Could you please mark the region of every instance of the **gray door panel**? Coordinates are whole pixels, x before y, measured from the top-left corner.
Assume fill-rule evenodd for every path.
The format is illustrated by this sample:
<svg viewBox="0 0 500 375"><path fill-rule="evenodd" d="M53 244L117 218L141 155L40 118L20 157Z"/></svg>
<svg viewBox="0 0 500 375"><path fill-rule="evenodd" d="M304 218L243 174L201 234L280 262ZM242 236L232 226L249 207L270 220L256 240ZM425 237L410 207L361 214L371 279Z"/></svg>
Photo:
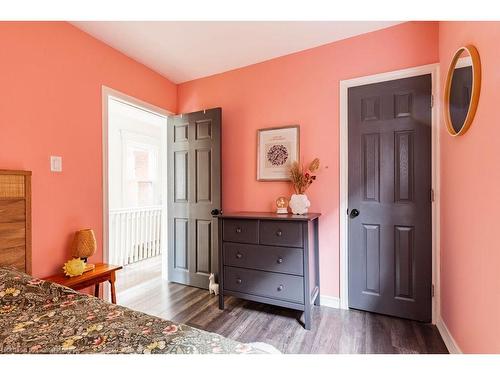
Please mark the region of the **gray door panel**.
<svg viewBox="0 0 500 375"><path fill-rule="evenodd" d="M428 322L431 318L432 255L431 208L431 75L421 76L362 86L349 89L349 168L349 286L349 307ZM358 216L352 213L353 208L359 211Z"/></svg>
<svg viewBox="0 0 500 375"><path fill-rule="evenodd" d="M217 219L212 216L211 211L221 207L221 108L213 109L169 117L168 124L168 239L168 264L169 280L187 285L208 289L208 277L210 273L217 273L217 259L218 237Z"/></svg>

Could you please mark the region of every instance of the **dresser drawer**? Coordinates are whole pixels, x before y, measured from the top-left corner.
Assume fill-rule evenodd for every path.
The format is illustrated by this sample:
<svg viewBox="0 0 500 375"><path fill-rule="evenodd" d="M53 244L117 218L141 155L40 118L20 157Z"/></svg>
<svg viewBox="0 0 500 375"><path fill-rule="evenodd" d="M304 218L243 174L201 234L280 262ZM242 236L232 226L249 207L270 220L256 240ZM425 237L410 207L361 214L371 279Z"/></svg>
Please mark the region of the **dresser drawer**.
<svg viewBox="0 0 500 375"><path fill-rule="evenodd" d="M298 222L276 221L260 221L260 243L266 245L288 246L295 247L303 247L302 234L302 225Z"/></svg>
<svg viewBox="0 0 500 375"><path fill-rule="evenodd" d="M245 243L258 243L258 228L259 224L257 220L237 220L229 219L223 221L223 240L227 241Z"/></svg>
<svg viewBox="0 0 500 375"><path fill-rule="evenodd" d="M275 272L299 275L303 276L303 250L298 248L280 247L257 245L230 243L223 243L224 263L226 265Z"/></svg>
<svg viewBox="0 0 500 375"><path fill-rule="evenodd" d="M276 273L232 267L224 267L224 289L249 294L303 304L304 302L304 286L303 277Z"/></svg>

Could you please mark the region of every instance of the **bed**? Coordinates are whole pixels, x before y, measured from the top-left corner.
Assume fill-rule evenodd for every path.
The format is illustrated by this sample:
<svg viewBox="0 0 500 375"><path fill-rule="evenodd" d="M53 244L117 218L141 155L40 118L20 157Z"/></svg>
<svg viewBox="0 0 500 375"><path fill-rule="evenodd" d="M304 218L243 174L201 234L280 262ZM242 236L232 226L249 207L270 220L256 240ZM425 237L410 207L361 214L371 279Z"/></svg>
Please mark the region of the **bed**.
<svg viewBox="0 0 500 375"><path fill-rule="evenodd" d="M30 277L31 264L31 171L12 171L0 170L0 353L142 353L210 354L221 353L255 353L274 352L273 348L239 343L218 335L121 307L51 282Z"/></svg>
<svg viewBox="0 0 500 375"><path fill-rule="evenodd" d="M213 333L206 332L189 326L172 322L109 303L95 297L83 294L57 284L34 278L12 268L0 267L0 353L40 353L53 354L70 353L121 353L152 354L157 353L180 354L222 354L265 353L249 344L242 344Z"/></svg>

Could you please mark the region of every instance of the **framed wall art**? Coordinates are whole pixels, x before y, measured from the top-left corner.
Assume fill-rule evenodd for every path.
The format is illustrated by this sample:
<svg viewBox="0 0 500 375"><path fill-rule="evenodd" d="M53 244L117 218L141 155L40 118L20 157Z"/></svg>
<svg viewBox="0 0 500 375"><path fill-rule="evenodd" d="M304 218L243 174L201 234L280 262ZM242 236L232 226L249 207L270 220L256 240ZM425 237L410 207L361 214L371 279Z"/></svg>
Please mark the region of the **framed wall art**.
<svg viewBox="0 0 500 375"><path fill-rule="evenodd" d="M299 160L299 146L300 140L299 125L261 129L257 130L257 181L290 181L289 170L292 163Z"/></svg>

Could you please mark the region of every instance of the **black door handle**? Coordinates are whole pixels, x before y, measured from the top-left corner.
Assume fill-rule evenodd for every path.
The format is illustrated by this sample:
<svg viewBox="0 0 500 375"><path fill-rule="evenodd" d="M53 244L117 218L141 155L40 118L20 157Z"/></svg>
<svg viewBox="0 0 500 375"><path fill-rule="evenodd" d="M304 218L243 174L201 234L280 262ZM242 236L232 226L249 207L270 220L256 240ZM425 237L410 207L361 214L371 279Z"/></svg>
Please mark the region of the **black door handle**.
<svg viewBox="0 0 500 375"><path fill-rule="evenodd" d="M213 209L212 211L211 209L211 215L213 216L217 216L221 214L222 213L221 210L217 209Z"/></svg>
<svg viewBox="0 0 500 375"><path fill-rule="evenodd" d="M360 213L360 211L356 209L352 209L349 215L350 218L354 218L358 216Z"/></svg>

